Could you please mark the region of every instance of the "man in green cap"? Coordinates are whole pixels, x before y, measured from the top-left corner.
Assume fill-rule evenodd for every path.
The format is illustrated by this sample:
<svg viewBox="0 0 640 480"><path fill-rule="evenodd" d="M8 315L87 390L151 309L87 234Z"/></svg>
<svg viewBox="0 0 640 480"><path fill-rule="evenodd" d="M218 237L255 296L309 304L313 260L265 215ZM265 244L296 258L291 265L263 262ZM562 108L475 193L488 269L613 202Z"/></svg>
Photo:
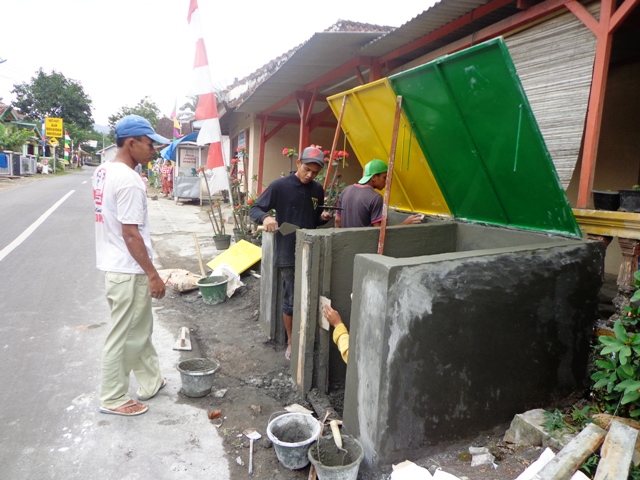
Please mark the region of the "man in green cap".
<svg viewBox="0 0 640 480"><path fill-rule="evenodd" d="M342 208L336 212L335 227L340 228L380 226L382 221L383 198L376 190L381 190L385 188L388 167L386 163L378 159L374 159L364 166L364 176L355 184L349 186L341 193L337 206ZM400 225L416 224L421 223L423 216L419 214L415 214L406 218Z"/></svg>

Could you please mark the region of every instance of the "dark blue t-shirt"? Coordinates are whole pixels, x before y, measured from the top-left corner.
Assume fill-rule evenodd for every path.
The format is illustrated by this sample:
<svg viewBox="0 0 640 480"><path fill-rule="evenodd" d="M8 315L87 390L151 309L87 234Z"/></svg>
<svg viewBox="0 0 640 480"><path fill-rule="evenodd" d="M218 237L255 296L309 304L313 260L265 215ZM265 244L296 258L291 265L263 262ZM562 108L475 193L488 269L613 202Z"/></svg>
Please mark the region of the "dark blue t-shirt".
<svg viewBox="0 0 640 480"><path fill-rule="evenodd" d="M341 219L341 228L362 227L369 227L378 222L382 222L383 201L383 197L370 186L355 184L347 187L342 193L338 202L338 206L344 209L337 212Z"/></svg>
<svg viewBox="0 0 640 480"><path fill-rule="evenodd" d="M324 202L324 192L322 187L316 180L304 185L293 172L288 176L276 180L270 184L250 210L250 218L256 223L261 224L271 208L276 210L276 220L279 226L285 222L293 224L306 229L313 229L327 222L321 219ZM295 266L295 244L296 236L295 232L285 236L277 232L276 240L275 267L288 267Z"/></svg>

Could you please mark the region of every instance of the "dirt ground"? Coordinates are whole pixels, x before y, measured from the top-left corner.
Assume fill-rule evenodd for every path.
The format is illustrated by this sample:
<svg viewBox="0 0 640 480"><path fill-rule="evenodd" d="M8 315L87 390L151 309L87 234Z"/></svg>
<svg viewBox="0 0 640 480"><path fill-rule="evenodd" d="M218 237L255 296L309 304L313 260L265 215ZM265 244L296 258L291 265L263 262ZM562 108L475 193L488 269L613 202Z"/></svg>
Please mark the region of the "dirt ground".
<svg viewBox="0 0 640 480"><path fill-rule="evenodd" d="M172 323L168 328L177 331L182 326L189 326L196 349L192 356L199 355L217 360L221 366L215 377L212 394L202 398L192 398L179 394L180 401L199 406L203 411L203 421L208 422L221 434L230 465L232 480L248 478L249 441L242 433L245 429L254 428L263 436L254 445L254 479L305 480L309 477L309 466L295 472L284 468L278 460L272 444L267 438L266 430L272 414L283 411L285 406L297 403L311 410L312 406L294 387L289 371L289 361L284 358L284 347L268 341L258 321L260 280L247 273L241 277L245 285L223 304L205 305L197 290L181 294L168 290L163 303L163 319L170 318ZM509 424L502 424L487 432L480 432L474 437L426 448L419 457L407 458L419 465L432 470L438 467L461 478L466 477L471 480L513 480L542 453L541 448L507 446L501 440ZM487 446L496 457L497 467L470 467L469 446ZM196 258L190 263L183 258L161 257L163 268L185 268L194 272L199 271ZM391 472L391 464L376 471L360 470L358 480L387 480ZM39 175L15 180L0 179L0 190L47 177ZM580 393L572 398L560 400L553 405L539 406L551 411L555 408L567 408L581 398ZM338 413L342 413L342 389L330 392L332 405ZM206 413L215 410L221 410L222 419L208 420ZM330 433L327 426L324 434Z"/></svg>
<svg viewBox="0 0 640 480"><path fill-rule="evenodd" d="M230 461L233 479L247 478L247 465L249 453L249 440L241 434L245 429L256 428L263 438L256 442L254 450L254 477L262 479L308 479L309 466L297 471L286 470L278 461L272 444L266 437L266 428L272 414L282 411L285 406L296 403L312 410L311 404L296 391L289 373L289 363L284 357L284 348L267 340L258 321L260 280L248 274L241 277L246 284L224 303L216 305L205 305L197 291L181 294L171 291L164 301L164 310L169 310L177 325L189 326L203 356L216 359L222 365L214 380L213 394L201 399L182 397L184 401L197 404L205 411L220 410L225 422L217 429L224 438L225 449ZM448 473L474 480L513 480L542 453L542 448L506 446L502 439L509 424L503 424L473 437L425 449L420 458L409 459L426 468L440 467ZM470 467L469 446L488 447L496 457L497 470L491 467ZM363 480L380 480L389 478L392 467L388 465L376 471L361 470L358 479ZM540 408L568 408L579 400L580 394ZM341 414L343 392L338 390L331 393L332 406ZM215 397L215 392L226 388L224 398ZM212 426L221 420L210 420ZM330 432L325 426L325 435Z"/></svg>

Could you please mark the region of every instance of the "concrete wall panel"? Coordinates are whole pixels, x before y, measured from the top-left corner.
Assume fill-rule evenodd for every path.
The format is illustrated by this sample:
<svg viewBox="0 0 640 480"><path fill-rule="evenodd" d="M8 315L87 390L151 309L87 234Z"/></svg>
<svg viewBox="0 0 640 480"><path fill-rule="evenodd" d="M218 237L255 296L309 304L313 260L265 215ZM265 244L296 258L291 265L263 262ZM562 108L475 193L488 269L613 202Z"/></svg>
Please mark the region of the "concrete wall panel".
<svg viewBox="0 0 640 480"><path fill-rule="evenodd" d="M554 243L473 252L453 253L410 259L395 259L373 255L357 255L354 268L354 307L351 317L350 361L347 375L344 418L346 428L360 439L365 447L365 460L369 465L404 459L410 451L421 446L465 436L508 420L516 413L546 403L553 395L562 395L585 385L591 330L597 316L597 299L600 286L603 247L596 243L556 239Z"/></svg>

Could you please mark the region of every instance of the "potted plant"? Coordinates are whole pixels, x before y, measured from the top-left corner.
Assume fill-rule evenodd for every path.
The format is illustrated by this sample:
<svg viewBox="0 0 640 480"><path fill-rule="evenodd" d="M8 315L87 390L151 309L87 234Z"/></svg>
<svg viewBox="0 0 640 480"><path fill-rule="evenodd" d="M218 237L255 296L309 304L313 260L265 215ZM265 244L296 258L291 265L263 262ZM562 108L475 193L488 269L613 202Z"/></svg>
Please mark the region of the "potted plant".
<svg viewBox="0 0 640 480"><path fill-rule="evenodd" d="M340 167L345 168L349 165L345 162L349 156L349 153L345 151L335 151L332 162L331 180L325 193L324 205L327 207L335 207L342 191L345 188L346 184L340 180L343 174L339 173ZM327 171L326 167L316 178L319 183L324 184ZM325 157L324 160L327 165L329 161L330 151L325 149L324 153Z"/></svg>
<svg viewBox="0 0 640 480"><path fill-rule="evenodd" d="M618 191L614 192L610 190L602 191L597 190L593 190L593 197L594 207L596 210L600 210L617 211L620 206L620 195Z"/></svg>
<svg viewBox="0 0 640 480"><path fill-rule="evenodd" d="M215 203L213 203L212 208L206 211L209 217L214 233L213 239L217 250L224 250L229 248L232 235L226 234L224 224L225 222L223 218L219 199L216 199ZM215 213L212 209L216 209ZM216 212L218 217L216 219Z"/></svg>
<svg viewBox="0 0 640 480"><path fill-rule="evenodd" d="M635 212L640 213L640 185L635 185L629 190L619 190L620 198L620 210L627 212Z"/></svg>

